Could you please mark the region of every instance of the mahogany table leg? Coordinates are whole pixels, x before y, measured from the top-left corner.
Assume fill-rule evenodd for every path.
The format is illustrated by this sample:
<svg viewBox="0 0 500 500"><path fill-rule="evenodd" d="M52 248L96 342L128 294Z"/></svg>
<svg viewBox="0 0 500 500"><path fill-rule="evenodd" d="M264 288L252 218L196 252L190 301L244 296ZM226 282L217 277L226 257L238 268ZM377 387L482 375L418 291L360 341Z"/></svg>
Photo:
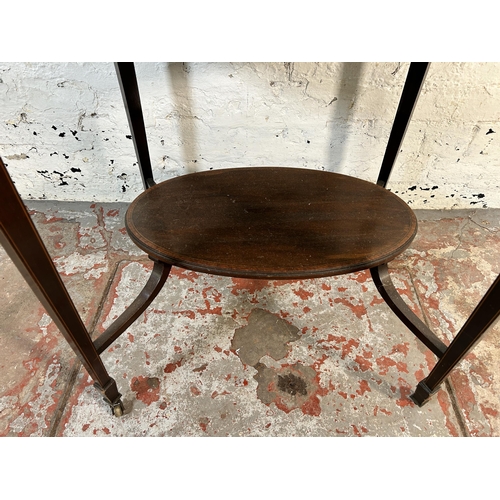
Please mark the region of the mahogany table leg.
<svg viewBox="0 0 500 500"><path fill-rule="evenodd" d="M378 185L386 187L394 164L399 152L414 110L430 64L426 62L412 62L410 66L395 117L377 181Z"/></svg>
<svg viewBox="0 0 500 500"><path fill-rule="evenodd" d="M437 357L442 357L448 347L417 317L400 296L395 287L390 277L387 264L384 264L370 270L373 280L379 292L388 305L399 318L419 340L423 342Z"/></svg>
<svg viewBox="0 0 500 500"><path fill-rule="evenodd" d="M438 391L440 385L450 372L465 356L475 345L486 331L495 321L500 316L500 275L499 275L449 346L428 376L418 384L416 390L410 397L417 405L422 406L428 401L431 395Z"/></svg>
<svg viewBox="0 0 500 500"><path fill-rule="evenodd" d="M158 261L155 261L152 273L147 283L136 299L93 343L98 353L102 353L107 348L140 316L158 294L162 288L170 272L172 266Z"/></svg>
<svg viewBox="0 0 500 500"><path fill-rule="evenodd" d="M110 377L89 335L63 282L10 177L0 158L0 198L2 202L0 213L0 243L28 283L88 372L104 393L105 400L111 407L115 415L123 414L123 404L114 379Z"/></svg>

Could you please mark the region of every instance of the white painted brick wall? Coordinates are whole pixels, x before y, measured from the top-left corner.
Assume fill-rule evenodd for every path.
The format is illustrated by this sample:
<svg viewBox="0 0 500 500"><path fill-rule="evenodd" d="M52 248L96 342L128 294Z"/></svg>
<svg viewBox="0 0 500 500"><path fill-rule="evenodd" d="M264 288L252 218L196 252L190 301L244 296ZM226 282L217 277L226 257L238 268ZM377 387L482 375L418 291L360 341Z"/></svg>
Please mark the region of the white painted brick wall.
<svg viewBox="0 0 500 500"><path fill-rule="evenodd" d="M254 165L278 165L330 170L375 181L381 162L409 63L137 63L137 71L156 182L181 174L205 169ZM89 201L130 201L143 190L122 101L112 63L0 63L0 98L2 113L0 125L0 152L23 198ZM500 207L500 122L500 63L432 63L418 105L388 186L414 208L445 208Z"/></svg>

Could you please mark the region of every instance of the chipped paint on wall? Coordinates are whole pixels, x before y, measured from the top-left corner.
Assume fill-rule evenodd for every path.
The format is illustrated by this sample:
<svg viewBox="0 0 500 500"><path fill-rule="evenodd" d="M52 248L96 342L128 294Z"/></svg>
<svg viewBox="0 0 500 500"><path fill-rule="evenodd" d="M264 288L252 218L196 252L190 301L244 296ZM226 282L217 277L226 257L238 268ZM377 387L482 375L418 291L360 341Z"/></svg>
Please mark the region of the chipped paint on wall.
<svg viewBox="0 0 500 500"><path fill-rule="evenodd" d="M137 63L137 70L154 173L158 181L194 171L252 165L278 165L330 170L374 181L378 173L409 63L297 63ZM82 201L130 201L142 191L142 183L113 65L109 63L0 63L0 96L4 116L0 124L0 152L23 198ZM388 187L415 208L500 208L498 161L500 151L498 145L500 97L500 63L432 63Z"/></svg>

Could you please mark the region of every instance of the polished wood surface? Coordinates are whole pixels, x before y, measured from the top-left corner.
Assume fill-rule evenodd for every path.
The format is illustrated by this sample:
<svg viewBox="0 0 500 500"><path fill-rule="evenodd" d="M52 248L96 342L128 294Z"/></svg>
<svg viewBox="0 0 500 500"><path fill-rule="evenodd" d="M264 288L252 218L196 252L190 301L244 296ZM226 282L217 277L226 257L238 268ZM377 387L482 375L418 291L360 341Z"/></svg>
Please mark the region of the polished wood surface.
<svg viewBox="0 0 500 500"><path fill-rule="evenodd" d="M277 167L241 167L188 174L162 182L145 191L129 207L126 217L127 231L134 242L153 258L183 268L214 274L241 277L275 279L299 279L342 274L369 268L388 262L407 248L416 234L417 222L412 210L399 198L385 189L372 183L340 174L309 169Z"/></svg>

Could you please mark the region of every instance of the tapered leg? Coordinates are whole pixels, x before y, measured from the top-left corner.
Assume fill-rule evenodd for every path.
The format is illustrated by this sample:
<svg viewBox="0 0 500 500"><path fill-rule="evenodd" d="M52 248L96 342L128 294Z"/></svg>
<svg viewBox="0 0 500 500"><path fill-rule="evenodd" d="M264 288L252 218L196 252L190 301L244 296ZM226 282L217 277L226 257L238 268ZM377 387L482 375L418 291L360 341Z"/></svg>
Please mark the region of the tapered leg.
<svg viewBox="0 0 500 500"><path fill-rule="evenodd" d="M139 166L145 190L155 184L152 170L142 109L137 79L134 64L130 62L122 62L120 63L115 63L115 67L121 91L134 145Z"/></svg>
<svg viewBox="0 0 500 500"><path fill-rule="evenodd" d="M443 356L446 351L447 347L413 312L407 305L401 297L394 286L390 277L387 264L384 264L370 270L373 280L379 292L388 305L399 318L410 330L421 341L438 357Z"/></svg>
<svg viewBox="0 0 500 500"><path fill-rule="evenodd" d="M412 62L409 69L389 138L377 181L378 185L386 187L394 164L401 147L407 128L409 124L428 70L429 63L423 62Z"/></svg>
<svg viewBox="0 0 500 500"><path fill-rule="evenodd" d="M0 160L0 198L2 202L0 212L0 243L28 283L88 372L101 389L106 400L115 414L120 414L123 410L121 395L118 391L115 381L110 377L76 309L74 304L55 267L52 260L31 219L1 159Z"/></svg>
<svg viewBox="0 0 500 500"><path fill-rule="evenodd" d="M450 372L465 356L473 347L492 324L493 324L500 314L500 274L494 282L445 352L428 376L419 383L415 391L410 397L417 405L421 406L427 402L432 394L438 391L440 385Z"/></svg>
<svg viewBox="0 0 500 500"><path fill-rule="evenodd" d="M154 267L151 276L143 289L135 300L93 343L98 353L102 353L107 348L144 312L161 290L171 270L171 266L161 262L155 261Z"/></svg>

